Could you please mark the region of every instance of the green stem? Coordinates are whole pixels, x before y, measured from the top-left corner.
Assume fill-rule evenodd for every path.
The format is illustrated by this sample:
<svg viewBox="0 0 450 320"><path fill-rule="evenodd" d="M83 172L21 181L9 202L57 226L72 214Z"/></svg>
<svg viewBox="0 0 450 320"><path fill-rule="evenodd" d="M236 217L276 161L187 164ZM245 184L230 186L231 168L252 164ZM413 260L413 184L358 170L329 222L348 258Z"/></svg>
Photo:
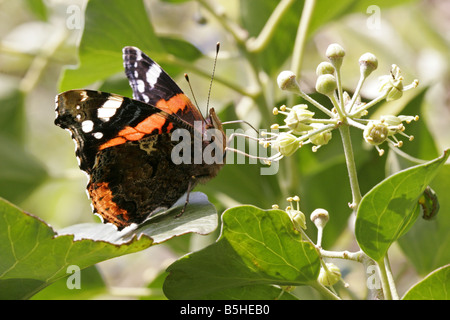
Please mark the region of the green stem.
<svg viewBox="0 0 450 320"><path fill-rule="evenodd" d="M343 124L339 128L343 144L345 157L349 176L350 183L352 194L352 202L351 206L355 213L362 198L361 194L358 181L357 172L353 150L351 141L349 125Z"/></svg>
<svg viewBox="0 0 450 320"><path fill-rule="evenodd" d="M307 37L308 30L315 6L317 0L306 0L303 7L301 19L298 28L293 51L291 66L291 70L299 79L301 70L304 50L305 45Z"/></svg>
<svg viewBox="0 0 450 320"><path fill-rule="evenodd" d="M356 252L342 251L330 251L322 249L320 249L320 254L322 257L329 258L337 258L355 261L358 262L362 262L365 254L361 251Z"/></svg>
<svg viewBox="0 0 450 320"><path fill-rule="evenodd" d="M332 112L315 100L310 97L302 91L299 89L298 93L296 90L296 93L302 97L304 99L309 102L321 111L326 114L331 118L333 118L336 116Z"/></svg>
<svg viewBox="0 0 450 320"><path fill-rule="evenodd" d="M246 47L249 52L259 52L267 46L275 31L277 26L286 12L288 11L289 7L293 4L295 0L281 0L267 21L257 38L249 38L246 44Z"/></svg>
<svg viewBox="0 0 450 320"><path fill-rule="evenodd" d="M55 52L64 41L67 36L67 31L63 28L60 30L56 31L51 35L49 39L42 48L42 49L37 55L32 62L27 72L20 82L19 89L22 92L26 94L33 90L39 81L43 72L47 66L48 62Z"/></svg>
<svg viewBox="0 0 450 320"><path fill-rule="evenodd" d="M345 117L345 116L342 109L341 108L338 101L337 100L334 93L328 96L336 110L338 114L340 119L344 119Z"/></svg>
<svg viewBox="0 0 450 320"><path fill-rule="evenodd" d="M381 259L377 262L378 266L381 283L385 300L392 300L392 297L390 285L387 274L386 267L384 262L384 258L382 259Z"/></svg>
<svg viewBox="0 0 450 320"><path fill-rule="evenodd" d="M356 89L352 97L352 99L349 106L348 105L348 110L346 111L348 114L351 113L353 107L358 97L361 90L363 84L366 78L365 76L361 74L360 78L357 85Z"/></svg>
<svg viewBox="0 0 450 320"><path fill-rule="evenodd" d="M334 124L328 124L323 126L318 129L312 130L308 132L310 133L297 137L295 140L299 142L305 141L311 137L319 133L335 128L336 125Z"/></svg>
<svg viewBox="0 0 450 320"><path fill-rule="evenodd" d="M356 110L350 114L349 113L349 117L353 117L357 115L361 112L368 109L373 106L387 97L387 92L384 92L384 93L375 99L364 105Z"/></svg>
<svg viewBox="0 0 450 320"><path fill-rule="evenodd" d="M178 59L172 56L167 56L160 59L160 61L169 62L182 68L186 70L190 70L193 72L206 78L211 78L211 72L209 71L207 72L203 70L198 68L195 64L189 63L180 59ZM219 76L215 76L213 80L235 91L244 96L247 96L255 100L257 93L251 92L242 87L242 86L224 79Z"/></svg>
<svg viewBox="0 0 450 320"><path fill-rule="evenodd" d="M297 31L296 37L293 50L291 65L291 70L299 79L301 71L305 45L310 22L313 15L316 0L306 0L303 7L302 14ZM319 104L318 108L324 112L331 117L328 110L305 94L300 95L305 99L311 103L315 105ZM288 104L293 106L294 100L294 96L288 96Z"/></svg>
<svg viewBox="0 0 450 320"><path fill-rule="evenodd" d="M309 285L315 289L327 299L330 300L340 300L342 299L328 289L317 281L311 281L311 282L307 284Z"/></svg>
<svg viewBox="0 0 450 320"><path fill-rule="evenodd" d="M337 111L341 117L342 119L343 115L347 116L347 113L344 107L343 95L343 91L341 77L340 67L338 68L336 68L336 79L338 95L338 102L336 102L337 106L336 107Z"/></svg>
<svg viewBox="0 0 450 320"><path fill-rule="evenodd" d="M227 30L234 38L237 43L243 45L247 39L248 35L247 31L243 29L238 25L231 20L227 18L224 14L215 8L206 0L197 0L202 6L206 10L215 17L225 30Z"/></svg>
<svg viewBox="0 0 450 320"><path fill-rule="evenodd" d="M390 266L389 258L388 257L387 252L384 258L384 261L386 272L387 279L389 283L390 290L392 297L392 299L397 300L399 300L399 297L396 288L392 272Z"/></svg>

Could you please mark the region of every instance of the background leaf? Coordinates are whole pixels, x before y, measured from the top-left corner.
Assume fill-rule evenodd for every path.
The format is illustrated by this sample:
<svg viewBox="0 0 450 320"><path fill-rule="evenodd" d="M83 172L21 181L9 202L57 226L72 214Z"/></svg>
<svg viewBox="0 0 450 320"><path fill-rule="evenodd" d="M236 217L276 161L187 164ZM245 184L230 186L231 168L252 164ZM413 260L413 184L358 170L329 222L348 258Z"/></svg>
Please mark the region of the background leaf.
<svg viewBox="0 0 450 320"><path fill-rule="evenodd" d="M275 284L280 285L303 285L317 278L319 270L319 257L313 246L308 243L302 241L299 233L294 230L291 220L285 212L278 210L263 210L250 206L243 206L229 209L223 214L222 234L217 242L202 250L183 257L168 268L169 275L166 280L163 288L166 295L169 299L194 299L242 297L237 291L246 287L247 292L254 294L246 296L246 300L261 297L261 291L250 287Z"/></svg>
<svg viewBox="0 0 450 320"><path fill-rule="evenodd" d="M40 161L22 146L17 144L9 139L0 135L0 196L11 201L16 202L22 201L28 196L49 177L46 169Z"/></svg>
<svg viewBox="0 0 450 320"><path fill-rule="evenodd" d="M162 51L162 46L155 34L152 26L149 21L143 1L112 1L90 0L87 5L85 13L85 23L83 35L80 43L79 52L80 66L76 69L66 69L60 82L60 91L64 91L82 87L104 79L119 72L123 72L122 55L122 47L127 46L137 46L145 52L155 52Z"/></svg>
<svg viewBox="0 0 450 320"><path fill-rule="evenodd" d="M433 180L430 185L437 194L440 206L440 210L435 218L431 220L423 220L421 212L419 217L410 231L398 240L400 247L420 275L424 276L437 268L449 263L450 261L450 233L448 232L450 229L450 197L447 196L450 189L450 165L444 165L437 176Z"/></svg>
<svg viewBox="0 0 450 320"><path fill-rule="evenodd" d="M450 264L434 271L414 286L404 295L403 300L450 300Z"/></svg>
<svg viewBox="0 0 450 320"><path fill-rule="evenodd" d="M23 143L25 134L25 126L24 95L21 91L17 90L13 90L13 91L4 96L0 97L0 136L2 136L11 139L16 142Z"/></svg>
<svg viewBox="0 0 450 320"><path fill-rule="evenodd" d="M389 177L376 186L363 197L359 207L355 224L355 233L358 243L363 251L369 256L377 261L383 258L391 244L408 231L417 218L419 213L419 209L417 205L417 200L426 187L438 172L448 157L450 151L447 150L442 156L430 162L407 169Z"/></svg>

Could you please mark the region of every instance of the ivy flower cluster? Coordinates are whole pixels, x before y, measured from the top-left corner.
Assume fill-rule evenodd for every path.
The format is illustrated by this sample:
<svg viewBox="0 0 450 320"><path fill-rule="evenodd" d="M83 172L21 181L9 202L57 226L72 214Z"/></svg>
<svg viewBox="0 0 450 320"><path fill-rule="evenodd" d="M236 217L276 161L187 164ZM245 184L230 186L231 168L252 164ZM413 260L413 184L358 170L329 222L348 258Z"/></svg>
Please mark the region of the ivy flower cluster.
<svg viewBox="0 0 450 320"><path fill-rule="evenodd" d="M260 142L266 147L270 146L279 151L267 160L277 161L286 156L290 156L301 147L306 144L312 144L315 152L322 146L327 144L332 138L332 131L342 125L348 125L361 129L364 140L376 148L381 157L385 151L379 147L384 141L395 147L401 147L404 143L396 137L400 135L411 141L414 137L405 133L405 127L404 123L408 124L412 121L418 121L418 116L390 115L384 115L377 119L370 119L364 118L369 114L368 110L382 100L391 101L401 98L403 92L418 87L418 80L414 80L411 84L404 86L400 68L393 64L390 74L379 78L379 96L368 103L361 102L360 91L366 79L378 66L377 58L372 53L365 53L359 58L360 72L360 79L352 97L342 89L340 69L345 55L344 49L339 44L331 44L326 51L326 55L329 61L320 63L316 70L317 77L316 86L316 91L327 96L334 107L330 110L304 93L300 88L294 73L290 71L284 71L279 74L277 81L280 88L298 95L325 114L327 118L315 118L315 112L311 111L307 104L301 104L290 107L282 106L273 110L273 115L284 115L284 125L275 124L271 126L272 132L266 132ZM278 132L279 128L287 131Z"/></svg>

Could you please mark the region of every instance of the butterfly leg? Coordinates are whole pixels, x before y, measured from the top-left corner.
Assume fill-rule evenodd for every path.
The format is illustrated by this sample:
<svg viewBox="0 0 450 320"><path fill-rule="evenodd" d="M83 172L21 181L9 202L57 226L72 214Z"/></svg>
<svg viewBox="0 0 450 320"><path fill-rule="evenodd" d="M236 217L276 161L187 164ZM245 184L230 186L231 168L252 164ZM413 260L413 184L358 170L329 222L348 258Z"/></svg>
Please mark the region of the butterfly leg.
<svg viewBox="0 0 450 320"><path fill-rule="evenodd" d="M189 181L186 198L185 203L181 211L174 217L177 218L181 217L184 213L189 202L189 197L190 193L195 185L192 180L189 180ZM195 179L195 177L191 177L194 179Z"/></svg>

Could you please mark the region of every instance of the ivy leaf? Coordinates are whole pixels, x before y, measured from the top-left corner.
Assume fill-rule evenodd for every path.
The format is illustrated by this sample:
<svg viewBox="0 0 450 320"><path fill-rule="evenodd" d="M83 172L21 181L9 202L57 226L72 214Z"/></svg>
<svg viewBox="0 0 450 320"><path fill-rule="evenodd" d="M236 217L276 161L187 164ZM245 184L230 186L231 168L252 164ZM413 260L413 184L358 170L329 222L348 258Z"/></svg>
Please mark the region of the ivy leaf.
<svg viewBox="0 0 450 320"><path fill-rule="evenodd" d="M50 284L68 275L66 271L69 266L75 265L82 269L99 262L126 254L142 250L152 245L152 239L146 236L134 237L129 241L119 245L112 244L104 241L84 240L75 241L73 235L58 236L50 226L36 217L23 211L4 200L0 198L0 299L27 299Z"/></svg>
<svg viewBox="0 0 450 320"><path fill-rule="evenodd" d="M114 1L90 0L87 5L85 13L85 25L79 49L80 63L78 69L66 69L61 80L60 87L61 91L82 87L104 79L123 70L122 59L122 47L127 46L136 46L144 51L161 52L163 48L155 33L147 15L143 1Z"/></svg>
<svg viewBox="0 0 450 320"><path fill-rule="evenodd" d="M222 217L223 222L221 235L217 242L202 250L183 257L168 268L169 275L166 279L163 289L168 299L206 299L211 298L218 299L236 296L236 292L243 288L248 292L246 299L251 299L263 296L268 286L277 285L303 285L316 280L319 272L319 255L311 243L303 242L300 235L293 227L291 220L284 211L276 210L264 210L251 206L240 206L225 211Z"/></svg>
<svg viewBox="0 0 450 320"><path fill-rule="evenodd" d="M73 287L73 283L70 278L64 277L53 283L33 296L31 300L85 300L94 299L100 295L104 294L108 294L108 288L104 281L100 272L95 265L80 270L78 275L77 275L80 287L75 289ZM67 277L75 276L75 273L70 273L70 268ZM69 288L68 283L72 284Z"/></svg>
<svg viewBox="0 0 450 320"><path fill-rule="evenodd" d="M450 300L450 265L447 265L436 270L431 273L421 281L415 285L404 295L403 300Z"/></svg>
<svg viewBox="0 0 450 320"><path fill-rule="evenodd" d="M426 220L420 217L415 224L407 234L400 238L398 242L403 252L404 252L419 274L424 276L437 268L447 264L450 260L450 235L448 231L450 228L450 199L447 194L450 189L450 165L445 165L434 179L430 185L435 191L438 197L440 206L440 211L434 219L430 220Z"/></svg>
<svg viewBox="0 0 450 320"><path fill-rule="evenodd" d="M126 228L119 232L112 224L88 223L84 223L71 226L58 231L58 235L71 234L75 235L75 239L90 239L98 241L107 241L119 245L126 243L135 238L139 238L144 235L153 239L153 245L162 243L176 236L180 236L189 233L208 234L212 232L217 228L218 222L217 212L214 206L209 201L205 194L198 192L190 193L189 203L183 215L179 217L175 218L181 211L185 203L185 197L180 198L170 209L156 214L140 225L135 229Z"/></svg>
<svg viewBox="0 0 450 320"><path fill-rule="evenodd" d="M408 231L414 223L419 214L418 199L422 194L425 188L435 176L448 158L450 150L446 150L442 156L429 162L399 172L387 178L377 185L364 196L359 207L355 224L355 232L356 238L362 250L373 259L378 261L384 257L391 244Z"/></svg>
<svg viewBox="0 0 450 320"><path fill-rule="evenodd" d="M175 37L159 36L155 33L145 7L143 1L117 1L107 2L100 0L90 0L85 11L85 26L79 48L79 56L80 62L77 69L65 69L60 84L60 91L83 87L98 81L103 81L107 78L123 71L122 56L122 48L126 46L135 46L150 55L160 63L169 74L173 75L183 70L174 61L174 56L188 62L194 61L202 56L202 52L185 40ZM168 54L173 55L168 58Z"/></svg>

